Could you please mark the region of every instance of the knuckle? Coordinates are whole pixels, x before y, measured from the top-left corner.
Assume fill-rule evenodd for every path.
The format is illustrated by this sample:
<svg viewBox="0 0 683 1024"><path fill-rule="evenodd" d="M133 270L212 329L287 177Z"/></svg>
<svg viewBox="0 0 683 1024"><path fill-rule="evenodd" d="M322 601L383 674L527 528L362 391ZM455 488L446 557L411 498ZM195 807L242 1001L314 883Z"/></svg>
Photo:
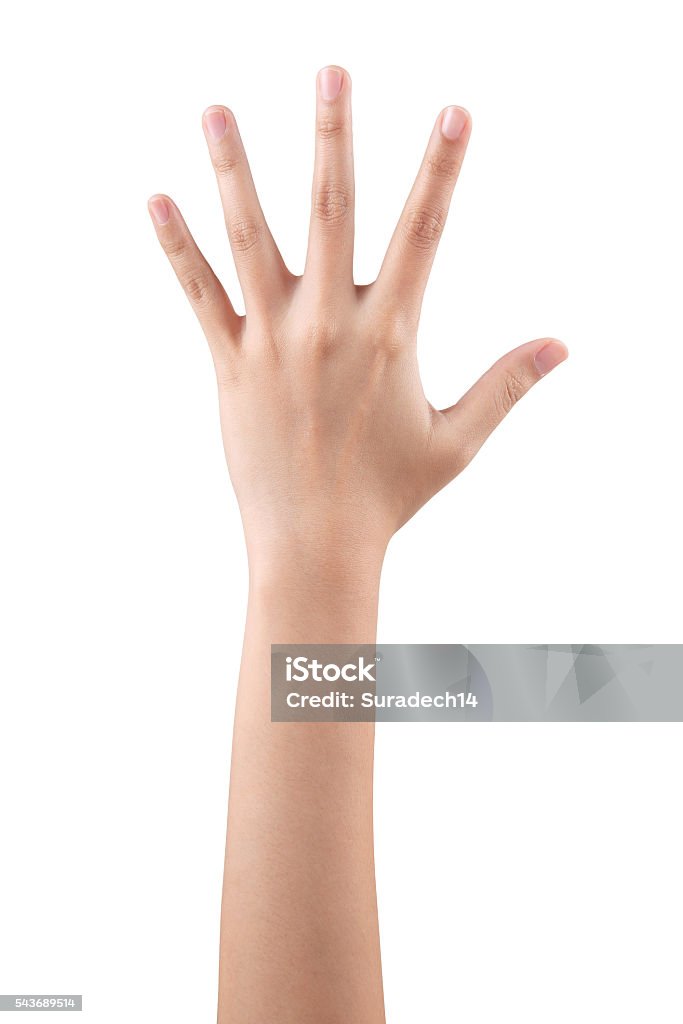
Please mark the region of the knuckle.
<svg viewBox="0 0 683 1024"><path fill-rule="evenodd" d="M527 389L523 378L514 372L507 370L503 375L497 399L500 412L505 416L516 405L519 400L525 393Z"/></svg>
<svg viewBox="0 0 683 1024"><path fill-rule="evenodd" d="M238 165L239 161L238 157L226 151L220 151L213 156L213 165L216 173L220 176L226 176L232 173Z"/></svg>
<svg viewBox="0 0 683 1024"><path fill-rule="evenodd" d="M351 203L351 197L348 189L338 185L324 185L317 190L314 201L314 211L317 218L323 222L332 224L341 222L345 219L349 211Z"/></svg>
<svg viewBox="0 0 683 1024"><path fill-rule="evenodd" d="M194 269L188 271L182 278L182 285L189 299L194 306L201 307L206 306L209 300L211 292L211 283L207 274L201 272Z"/></svg>
<svg viewBox="0 0 683 1024"><path fill-rule="evenodd" d="M169 259L174 263L181 261L185 258L187 251L187 245L185 240L181 237L178 237L167 240L164 246L165 251Z"/></svg>
<svg viewBox="0 0 683 1024"><path fill-rule="evenodd" d="M317 133L319 138L323 140L334 139L344 132L345 125L343 120L328 117L324 117L317 120Z"/></svg>
<svg viewBox="0 0 683 1024"><path fill-rule="evenodd" d="M236 252L245 253L251 250L258 244L260 232L258 224L254 221L250 219L239 218L231 222L228 229L231 245Z"/></svg>
<svg viewBox="0 0 683 1024"><path fill-rule="evenodd" d="M449 477L453 478L463 472L472 461L479 451L483 442L480 430L473 426L463 425L458 431L454 440L451 430L447 428L444 435L442 451L448 469Z"/></svg>
<svg viewBox="0 0 683 1024"><path fill-rule="evenodd" d="M415 333L412 317L407 310L398 309L381 312L377 320L377 330L372 333L372 347L377 351L383 353L389 357L396 355L404 351Z"/></svg>
<svg viewBox="0 0 683 1024"><path fill-rule="evenodd" d="M455 454L453 461L452 471L454 476L460 475L470 464L480 450L480 444L473 441L463 444Z"/></svg>
<svg viewBox="0 0 683 1024"><path fill-rule="evenodd" d="M435 177L441 179L451 179L457 176L461 165L461 160L448 153L442 152L438 152L429 156L427 163L427 168L430 174Z"/></svg>
<svg viewBox="0 0 683 1024"><path fill-rule="evenodd" d="M374 336L372 340L372 346L376 354L388 360L392 360L406 351L406 341L401 335L392 333L379 333Z"/></svg>
<svg viewBox="0 0 683 1024"><path fill-rule="evenodd" d="M449 479L453 479L461 474L470 463L472 456L467 449L460 442L454 450L452 446L448 446L443 458L444 468Z"/></svg>
<svg viewBox="0 0 683 1024"><path fill-rule="evenodd" d="M334 346L337 340L338 332L337 323L331 315L320 319L312 321L308 326L306 333L306 340L308 348L322 354L328 353Z"/></svg>
<svg viewBox="0 0 683 1024"><path fill-rule="evenodd" d="M199 307L206 305L210 298L212 282L210 273L199 264L198 264L192 249L184 238L179 237L171 240L166 244L165 249L167 255L174 267L178 278L182 287L192 304Z"/></svg>
<svg viewBox="0 0 683 1024"><path fill-rule="evenodd" d="M411 247L423 253L429 253L435 248L442 233L445 221L445 217L442 211L435 207L423 207L409 212L404 225L404 232L406 240Z"/></svg>

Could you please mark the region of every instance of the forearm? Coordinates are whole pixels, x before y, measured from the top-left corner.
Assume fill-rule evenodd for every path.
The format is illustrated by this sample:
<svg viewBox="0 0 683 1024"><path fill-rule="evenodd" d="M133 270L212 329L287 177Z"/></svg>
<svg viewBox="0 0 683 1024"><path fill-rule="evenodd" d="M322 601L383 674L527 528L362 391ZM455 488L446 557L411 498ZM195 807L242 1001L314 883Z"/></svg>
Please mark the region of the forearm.
<svg viewBox="0 0 683 1024"><path fill-rule="evenodd" d="M366 723L270 723L270 643L375 643L380 559L364 558L356 571L347 565L306 564L296 557L252 574L234 732L221 931L219 1024L243 1024L248 1021L314 1022L346 1020L371 1024L384 1021L374 871L372 809L373 725Z"/></svg>

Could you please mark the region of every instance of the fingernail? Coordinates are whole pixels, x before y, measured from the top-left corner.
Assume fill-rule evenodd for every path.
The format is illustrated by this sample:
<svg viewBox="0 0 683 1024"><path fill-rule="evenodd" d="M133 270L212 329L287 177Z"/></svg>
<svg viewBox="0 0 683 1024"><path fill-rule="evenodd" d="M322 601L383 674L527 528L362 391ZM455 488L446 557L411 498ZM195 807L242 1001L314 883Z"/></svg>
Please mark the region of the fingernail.
<svg viewBox="0 0 683 1024"><path fill-rule="evenodd" d="M341 89L343 80L343 74L339 69L331 67L322 69L319 73L318 80L321 98L326 101L333 101L338 95Z"/></svg>
<svg viewBox="0 0 683 1024"><path fill-rule="evenodd" d="M149 199L148 206L150 213L157 225L162 226L166 225L170 218L170 209L168 204L164 198L160 196L156 196Z"/></svg>
<svg viewBox="0 0 683 1024"><path fill-rule="evenodd" d="M211 108L204 113L204 119L205 129L210 138L214 141L220 140L226 132L227 124L224 110L220 108Z"/></svg>
<svg viewBox="0 0 683 1024"><path fill-rule="evenodd" d="M541 377L548 373L567 358L568 351L565 345L558 341L551 341L543 346L535 353L534 362L536 368Z"/></svg>
<svg viewBox="0 0 683 1024"><path fill-rule="evenodd" d="M456 106L451 106L446 109L442 118L441 129L444 137L450 141L455 141L459 138L463 131L467 122L467 114L464 109Z"/></svg>

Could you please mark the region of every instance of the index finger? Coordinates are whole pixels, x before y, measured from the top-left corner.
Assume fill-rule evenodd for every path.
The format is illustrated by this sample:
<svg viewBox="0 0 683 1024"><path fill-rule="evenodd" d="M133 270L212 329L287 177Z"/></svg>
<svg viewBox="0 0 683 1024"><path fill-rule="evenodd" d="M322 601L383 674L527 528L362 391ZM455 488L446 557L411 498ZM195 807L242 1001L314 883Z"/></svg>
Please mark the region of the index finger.
<svg viewBox="0 0 683 1024"><path fill-rule="evenodd" d="M471 120L467 111L460 107L451 106L442 111L435 124L419 171L391 240L376 282L372 287L381 299L395 300L399 295L401 305L406 309L418 314L434 257L446 220L451 198L463 161L471 130Z"/></svg>

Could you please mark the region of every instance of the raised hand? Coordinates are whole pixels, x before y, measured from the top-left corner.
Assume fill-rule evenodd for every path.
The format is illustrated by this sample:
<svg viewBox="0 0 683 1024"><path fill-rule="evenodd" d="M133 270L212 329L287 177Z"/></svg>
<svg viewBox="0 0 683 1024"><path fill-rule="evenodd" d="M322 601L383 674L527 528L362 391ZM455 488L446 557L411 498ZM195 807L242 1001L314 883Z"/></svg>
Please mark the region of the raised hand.
<svg viewBox="0 0 683 1024"><path fill-rule="evenodd" d="M392 534L433 495L465 467L495 427L530 387L568 355L565 346L550 337L526 343L503 357L452 407L438 412L423 394L416 357L416 338L423 295L470 135L470 116L461 107L449 106L438 115L419 172L393 235L377 279L370 285L357 286L353 281L354 187L350 77L342 68L329 67L319 72L317 86L316 147L308 248L304 274L295 277L285 265L263 215L233 113L223 106L208 108L202 123L218 184L228 234L245 302L246 316L238 316L222 286L197 247L177 207L168 196L156 195L149 204L158 237L201 323L210 346L218 378L222 428L227 461L242 513L251 563L274 542L308 543L312 537L352 538L362 532L363 542L382 552Z"/></svg>

